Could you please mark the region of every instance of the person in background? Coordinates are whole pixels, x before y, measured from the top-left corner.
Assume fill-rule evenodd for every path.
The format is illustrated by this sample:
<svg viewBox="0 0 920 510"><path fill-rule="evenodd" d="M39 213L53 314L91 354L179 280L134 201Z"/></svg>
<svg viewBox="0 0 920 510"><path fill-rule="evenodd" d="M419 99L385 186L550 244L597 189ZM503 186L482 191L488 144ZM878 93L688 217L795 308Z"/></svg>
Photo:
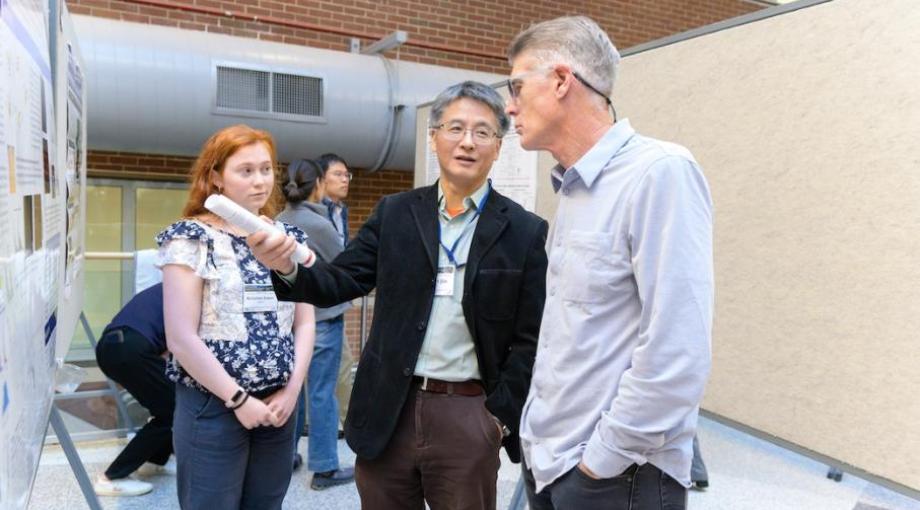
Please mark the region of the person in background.
<svg viewBox="0 0 920 510"><path fill-rule="evenodd" d="M351 306L349 301L333 307L315 309L316 337L307 379L310 425L307 468L314 473L311 485L314 491L354 481L354 471L352 467L340 467L337 448L339 413L338 403L335 392L343 345L343 313ZM339 236L331 222L326 218L326 208L322 203L325 180L321 166L315 161L301 159L290 162L280 185L287 203L285 210L276 218L280 221L296 226L306 233L319 260L331 262L344 248ZM304 397L302 392L298 406L295 446L295 452L304 420ZM295 453L295 470L301 462L299 453Z"/></svg>
<svg viewBox="0 0 920 510"><path fill-rule="evenodd" d="M350 181L354 177L343 158L333 153L325 153L315 160L320 165L325 181L325 191L321 203L326 206L328 219L332 222L340 238L343 248L349 241L348 208L344 201L348 196Z"/></svg>
<svg viewBox="0 0 920 510"><path fill-rule="evenodd" d="M175 404L175 385L167 379L165 372L167 342L164 328L162 284L158 283L136 294L116 315L104 330L96 347L96 356L99 367L105 375L125 388L152 415L147 423L140 429L106 470L94 481L94 491L101 496L137 496L151 492L153 484L130 477L135 472L142 476L175 473L165 465L173 452L172 439L173 412Z"/></svg>
<svg viewBox="0 0 920 510"><path fill-rule="evenodd" d="M559 164L551 171L551 182L560 199L546 247L549 255L548 292L533 377L521 421L525 486L531 510L630 508L634 510L680 510L686 508L694 437L700 405L710 370L710 347L713 303L712 200L700 166L686 148L637 134L626 119L617 120L610 98L620 55L606 33L591 18L571 16L540 22L517 35L507 50L511 66L507 114L514 116L523 149L549 151Z"/></svg>
<svg viewBox="0 0 920 510"><path fill-rule="evenodd" d="M192 169L189 197L181 219L156 236L160 251L158 264L163 270L164 313L167 342L171 354L166 374L178 384L173 433L177 464L177 489L180 506L185 510L208 509L280 509L292 475L294 420L290 420L307 371L314 344L313 306L278 302L271 288L268 269L256 260L245 242L247 234L204 208L205 198L218 192L254 214L273 217L281 194L275 180L275 145L269 133L238 124L218 131L206 141ZM303 243L306 237L300 229L277 222L277 226Z"/></svg>
<svg viewBox="0 0 920 510"><path fill-rule="evenodd" d="M350 183L353 178L353 174L342 157L333 153L327 153L320 156L317 160L323 170L325 191L322 203L326 205L328 217L335 227L344 246L349 240L348 208L344 201L348 197ZM344 431L344 423L353 385L353 371L356 364L347 340L347 335L342 334L343 346L336 390L336 394L340 407L340 425Z"/></svg>

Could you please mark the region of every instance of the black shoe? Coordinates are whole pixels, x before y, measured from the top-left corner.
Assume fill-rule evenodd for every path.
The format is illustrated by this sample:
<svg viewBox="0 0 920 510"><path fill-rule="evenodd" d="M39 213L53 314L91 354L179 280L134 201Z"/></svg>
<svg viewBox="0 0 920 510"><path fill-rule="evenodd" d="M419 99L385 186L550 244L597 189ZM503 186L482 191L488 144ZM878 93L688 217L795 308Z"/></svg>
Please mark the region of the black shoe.
<svg viewBox="0 0 920 510"><path fill-rule="evenodd" d="M691 482L691 488L697 490L701 491L706 489L709 485L708 480L696 480Z"/></svg>
<svg viewBox="0 0 920 510"><path fill-rule="evenodd" d="M354 469L350 466L333 471L318 473L314 473L311 483L312 490L321 490L340 485L354 482Z"/></svg>
<svg viewBox="0 0 920 510"><path fill-rule="evenodd" d="M301 455L302 454L296 453L294 454L293 463L293 470L296 471L301 467L303 463L303 459Z"/></svg>
<svg viewBox="0 0 920 510"><path fill-rule="evenodd" d="M345 437L345 433L343 430L339 430L337 435L338 439L344 439Z"/></svg>

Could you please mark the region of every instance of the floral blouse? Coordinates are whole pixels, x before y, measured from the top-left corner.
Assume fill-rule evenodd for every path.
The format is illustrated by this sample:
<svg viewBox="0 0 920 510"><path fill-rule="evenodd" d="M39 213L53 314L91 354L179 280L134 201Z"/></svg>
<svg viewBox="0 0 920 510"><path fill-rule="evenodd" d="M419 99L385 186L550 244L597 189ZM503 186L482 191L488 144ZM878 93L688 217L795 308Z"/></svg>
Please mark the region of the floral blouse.
<svg viewBox="0 0 920 510"><path fill-rule="evenodd" d="M247 393L279 388L286 384L294 368L294 351L293 332L294 303L278 302L277 311L244 311L244 290L247 286L264 285L271 289L270 271L255 259L243 237L224 232L197 220L180 220L167 228L155 237L159 248L157 267L176 264L190 267L204 282L199 331L199 335L227 372ZM185 371L171 354L166 373L170 380L203 391L207 391ZM298 228L278 222L279 226L302 243L308 237Z"/></svg>

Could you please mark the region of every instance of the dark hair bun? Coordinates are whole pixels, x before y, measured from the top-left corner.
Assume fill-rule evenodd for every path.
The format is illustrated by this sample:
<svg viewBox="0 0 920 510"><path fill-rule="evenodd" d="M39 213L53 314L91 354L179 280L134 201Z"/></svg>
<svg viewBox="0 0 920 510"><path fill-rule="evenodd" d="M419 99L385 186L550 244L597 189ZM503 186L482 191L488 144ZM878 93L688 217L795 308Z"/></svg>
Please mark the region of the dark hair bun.
<svg viewBox="0 0 920 510"><path fill-rule="evenodd" d="M288 203L298 203L308 199L315 189L317 181L323 173L319 164L312 160L303 159L299 159L291 162L288 166L282 184L282 190Z"/></svg>

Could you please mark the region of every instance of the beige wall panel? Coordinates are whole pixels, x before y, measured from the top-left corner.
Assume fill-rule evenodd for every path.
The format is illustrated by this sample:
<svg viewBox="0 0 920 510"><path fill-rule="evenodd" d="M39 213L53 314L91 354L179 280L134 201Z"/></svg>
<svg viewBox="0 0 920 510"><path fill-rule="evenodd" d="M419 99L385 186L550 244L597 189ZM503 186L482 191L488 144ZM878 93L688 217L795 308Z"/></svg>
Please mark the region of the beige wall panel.
<svg viewBox="0 0 920 510"><path fill-rule="evenodd" d="M624 58L614 100L622 117L628 117L640 133L686 145L701 163L711 186L715 204L716 312L713 343L714 369L704 405L708 410L913 489L920 489L920 268L920 3L915 0L838 0Z"/></svg>

